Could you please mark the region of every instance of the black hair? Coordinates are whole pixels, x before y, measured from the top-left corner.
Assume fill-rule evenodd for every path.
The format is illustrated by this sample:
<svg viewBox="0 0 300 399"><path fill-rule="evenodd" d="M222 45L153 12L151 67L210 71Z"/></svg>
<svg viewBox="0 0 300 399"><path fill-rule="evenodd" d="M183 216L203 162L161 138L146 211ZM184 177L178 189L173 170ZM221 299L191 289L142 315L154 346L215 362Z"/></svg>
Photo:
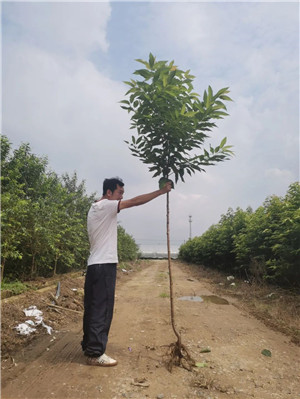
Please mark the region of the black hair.
<svg viewBox="0 0 300 399"><path fill-rule="evenodd" d="M118 177L113 177L115 178L106 178L103 183L103 195L106 195L107 191L110 190L113 192L116 188L117 190L117 185L118 185L123 188L124 184L122 179Z"/></svg>

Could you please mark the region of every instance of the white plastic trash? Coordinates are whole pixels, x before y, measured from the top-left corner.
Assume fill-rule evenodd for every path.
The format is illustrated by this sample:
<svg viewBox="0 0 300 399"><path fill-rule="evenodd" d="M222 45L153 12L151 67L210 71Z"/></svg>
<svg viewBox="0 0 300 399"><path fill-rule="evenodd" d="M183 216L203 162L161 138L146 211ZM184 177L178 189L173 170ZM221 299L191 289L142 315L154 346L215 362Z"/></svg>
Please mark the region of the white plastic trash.
<svg viewBox="0 0 300 399"><path fill-rule="evenodd" d="M15 329L20 333L18 334L24 335L28 335L35 331L36 331L36 329L32 327L31 327L26 323L20 323Z"/></svg>
<svg viewBox="0 0 300 399"><path fill-rule="evenodd" d="M36 306L30 306L29 308L25 309L24 310L25 315L29 317L40 317L43 313L42 311L38 310Z"/></svg>
<svg viewBox="0 0 300 399"><path fill-rule="evenodd" d="M25 323L21 323L16 327L14 328L22 335L28 335L37 330L33 327L35 327L41 324L45 329L46 327L47 333L51 335L53 329L49 326L44 323L42 315L43 315L43 312L37 309L37 307L33 305L23 310L24 312L27 317L34 317L35 321L31 320L27 320Z"/></svg>

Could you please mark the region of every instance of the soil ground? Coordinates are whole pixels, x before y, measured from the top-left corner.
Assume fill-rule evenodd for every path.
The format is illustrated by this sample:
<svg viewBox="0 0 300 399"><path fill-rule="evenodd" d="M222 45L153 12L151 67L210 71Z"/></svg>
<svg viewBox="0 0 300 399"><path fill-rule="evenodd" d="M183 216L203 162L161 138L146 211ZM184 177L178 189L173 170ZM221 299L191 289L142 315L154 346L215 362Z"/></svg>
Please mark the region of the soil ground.
<svg viewBox="0 0 300 399"><path fill-rule="evenodd" d="M117 359L119 363L116 367L107 368L87 366L80 345L82 335L82 304L84 277L78 275L62 278L60 295L55 304L56 282L41 290L2 300L2 399L34 399L64 398L81 399L85 398L104 399L134 398L141 399L185 399L190 398L231 399L300 399L300 349L288 335L275 331L249 313L237 297L221 294L217 285L203 273L177 261L173 262L174 295L176 324L182 335L182 341L198 364L191 372L175 366L170 374L165 365L168 345L176 341L170 322L169 280L166 260L143 261L136 270L126 272L118 271L115 311L107 351L109 355ZM43 313L45 324L54 327L50 336L42 325L29 337L20 336L14 327L27 319L22 309L35 304ZM196 296L206 299L202 302L179 298ZM271 356L264 356L261 352L269 349ZM293 324L299 327L299 318Z"/></svg>

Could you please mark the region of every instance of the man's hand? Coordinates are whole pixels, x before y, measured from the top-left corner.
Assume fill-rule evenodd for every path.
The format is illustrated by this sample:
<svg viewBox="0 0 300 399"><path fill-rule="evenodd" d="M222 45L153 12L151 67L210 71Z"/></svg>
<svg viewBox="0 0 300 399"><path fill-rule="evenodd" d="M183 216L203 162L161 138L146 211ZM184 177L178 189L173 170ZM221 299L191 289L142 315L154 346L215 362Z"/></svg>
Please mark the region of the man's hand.
<svg viewBox="0 0 300 399"><path fill-rule="evenodd" d="M164 186L163 186L161 190L162 190L162 193L166 193L171 191L172 187L172 183L173 182L170 181L166 182Z"/></svg>

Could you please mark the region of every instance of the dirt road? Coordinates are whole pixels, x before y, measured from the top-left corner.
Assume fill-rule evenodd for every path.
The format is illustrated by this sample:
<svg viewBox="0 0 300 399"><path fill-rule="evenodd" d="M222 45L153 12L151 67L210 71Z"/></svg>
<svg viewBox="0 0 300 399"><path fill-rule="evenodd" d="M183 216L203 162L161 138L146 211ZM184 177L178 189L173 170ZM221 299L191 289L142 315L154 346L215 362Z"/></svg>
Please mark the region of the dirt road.
<svg viewBox="0 0 300 399"><path fill-rule="evenodd" d="M180 368L174 368L172 373L168 372L163 363L163 357L169 344L176 340L171 328L168 284L167 261L162 261L151 261L139 271L134 273L117 286L115 311L107 353L118 360L119 364L115 367L107 368L87 366L80 347L81 333L81 317L78 313L78 320L68 325L51 335L46 335L34 342L15 357L17 365L2 369L2 398L22 399L76 398L111 399L127 398L170 399L198 398L215 399L233 398L280 399L300 399L300 348L290 342L289 338L277 332L272 331L259 321L240 310L234 304L232 298L225 298L229 301L211 301L212 288L208 283L192 277L187 267L177 262L173 263L174 272L175 310L177 325L182 334L183 343L188 347L192 356L202 367L196 367L192 373ZM202 302L178 299L191 296L208 297ZM268 357L260 353L267 348L273 356Z"/></svg>

